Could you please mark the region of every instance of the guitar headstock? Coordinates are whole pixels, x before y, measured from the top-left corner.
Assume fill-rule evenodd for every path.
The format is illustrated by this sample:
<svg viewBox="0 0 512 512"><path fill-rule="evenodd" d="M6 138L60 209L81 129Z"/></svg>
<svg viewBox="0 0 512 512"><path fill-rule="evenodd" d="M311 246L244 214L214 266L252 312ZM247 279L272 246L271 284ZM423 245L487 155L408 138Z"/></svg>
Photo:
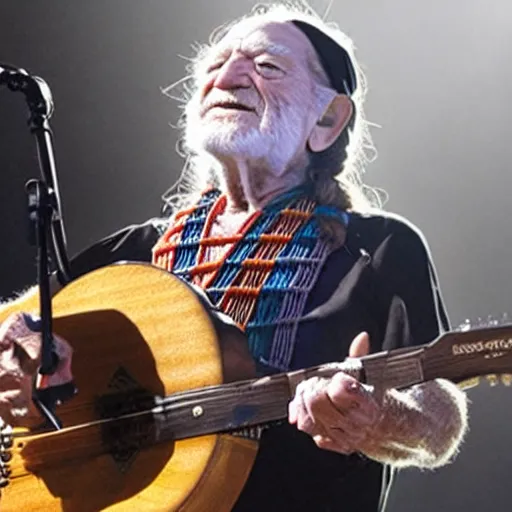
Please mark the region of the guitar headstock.
<svg viewBox="0 0 512 512"><path fill-rule="evenodd" d="M467 321L460 326L460 330L446 333L433 342L426 346L423 356L423 367L425 380L441 377L451 380L464 388L471 387L479 383L479 377L485 375L490 385L494 386L498 384L500 380L506 385L512 385L512 323L502 323L503 320L508 320L508 316L504 315L501 320L489 317L486 322L478 321L476 326Z"/></svg>

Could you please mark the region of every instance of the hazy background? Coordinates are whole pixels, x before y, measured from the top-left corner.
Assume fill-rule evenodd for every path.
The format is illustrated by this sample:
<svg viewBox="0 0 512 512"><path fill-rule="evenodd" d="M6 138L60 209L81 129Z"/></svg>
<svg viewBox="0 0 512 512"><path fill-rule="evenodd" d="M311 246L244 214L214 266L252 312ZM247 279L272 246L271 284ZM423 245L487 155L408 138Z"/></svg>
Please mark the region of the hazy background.
<svg viewBox="0 0 512 512"><path fill-rule="evenodd" d="M510 92L512 88L512 8L506 0L434 0L421 2L406 0L335 0L329 18L338 22L356 42L359 57L366 70L370 88L366 111L369 119L383 126L373 131L380 158L368 168L367 182L384 188L390 196L386 208L404 215L420 227L429 241L452 321L456 324L466 319L512 311L510 296L512 241ZM157 215L160 207L160 196L177 177L183 163L174 151L177 134L168 124L178 119L176 105L162 95L160 89L184 76L184 56L192 56L191 43L205 40L214 27L247 11L253 2L238 0L89 0L85 2L0 0L0 62L9 62L41 76L50 84L57 108L51 123L55 133L55 147L70 253L74 252L121 226ZM512 493L508 480L512 465L512 395L508 389L482 386L470 392L473 401L471 431L461 455L453 465L436 473L402 472L392 496L390 511L476 512L492 505L498 510L509 510ZM27 129L24 98L5 89L0 91L0 238L1 242L0 297L35 280L33 252L25 242L25 181L38 173L35 145ZM313 4L322 12L328 3L319 0Z"/></svg>

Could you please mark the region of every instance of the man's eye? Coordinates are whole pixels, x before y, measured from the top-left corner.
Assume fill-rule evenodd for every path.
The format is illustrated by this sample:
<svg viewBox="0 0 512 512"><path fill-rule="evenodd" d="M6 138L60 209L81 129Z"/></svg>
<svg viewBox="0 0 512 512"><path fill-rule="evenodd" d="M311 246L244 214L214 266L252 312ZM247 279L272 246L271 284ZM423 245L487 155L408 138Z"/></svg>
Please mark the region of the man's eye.
<svg viewBox="0 0 512 512"><path fill-rule="evenodd" d="M262 61L260 62L256 62L256 71L264 78L272 79L275 78L281 78L284 74L283 70L279 67L272 63L267 61Z"/></svg>
<svg viewBox="0 0 512 512"><path fill-rule="evenodd" d="M269 70L281 70L277 66L269 62L258 62L256 63L257 67Z"/></svg>

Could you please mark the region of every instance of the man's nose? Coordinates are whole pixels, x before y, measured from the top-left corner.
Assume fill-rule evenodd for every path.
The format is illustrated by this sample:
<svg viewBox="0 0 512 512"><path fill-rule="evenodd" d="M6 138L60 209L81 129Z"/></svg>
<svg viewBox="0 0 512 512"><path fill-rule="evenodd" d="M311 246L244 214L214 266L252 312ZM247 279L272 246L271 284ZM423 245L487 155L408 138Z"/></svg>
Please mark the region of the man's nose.
<svg viewBox="0 0 512 512"><path fill-rule="evenodd" d="M242 55L232 55L221 67L214 81L213 86L220 89L232 89L241 87L245 88L251 86L251 80L249 75L252 68L252 62L246 57Z"/></svg>

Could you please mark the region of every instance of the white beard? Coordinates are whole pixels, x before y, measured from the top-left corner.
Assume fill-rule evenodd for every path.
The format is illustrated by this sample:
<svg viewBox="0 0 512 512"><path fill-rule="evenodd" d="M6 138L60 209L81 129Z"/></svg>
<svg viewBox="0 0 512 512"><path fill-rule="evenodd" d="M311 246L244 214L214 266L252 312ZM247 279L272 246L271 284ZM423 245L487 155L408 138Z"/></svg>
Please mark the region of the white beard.
<svg viewBox="0 0 512 512"><path fill-rule="evenodd" d="M276 176L282 175L288 168L294 157L300 149L299 145L304 141L305 120L299 102L295 101L281 107L279 116L275 110L265 112L262 118L258 119L254 113L246 112L238 113L232 117L214 117L210 120L200 119L198 113L199 109L196 102L192 100L187 107L187 124L185 132L185 142L187 147L197 153L206 152L217 158L230 157L247 161L262 161L266 163L266 167Z"/></svg>

